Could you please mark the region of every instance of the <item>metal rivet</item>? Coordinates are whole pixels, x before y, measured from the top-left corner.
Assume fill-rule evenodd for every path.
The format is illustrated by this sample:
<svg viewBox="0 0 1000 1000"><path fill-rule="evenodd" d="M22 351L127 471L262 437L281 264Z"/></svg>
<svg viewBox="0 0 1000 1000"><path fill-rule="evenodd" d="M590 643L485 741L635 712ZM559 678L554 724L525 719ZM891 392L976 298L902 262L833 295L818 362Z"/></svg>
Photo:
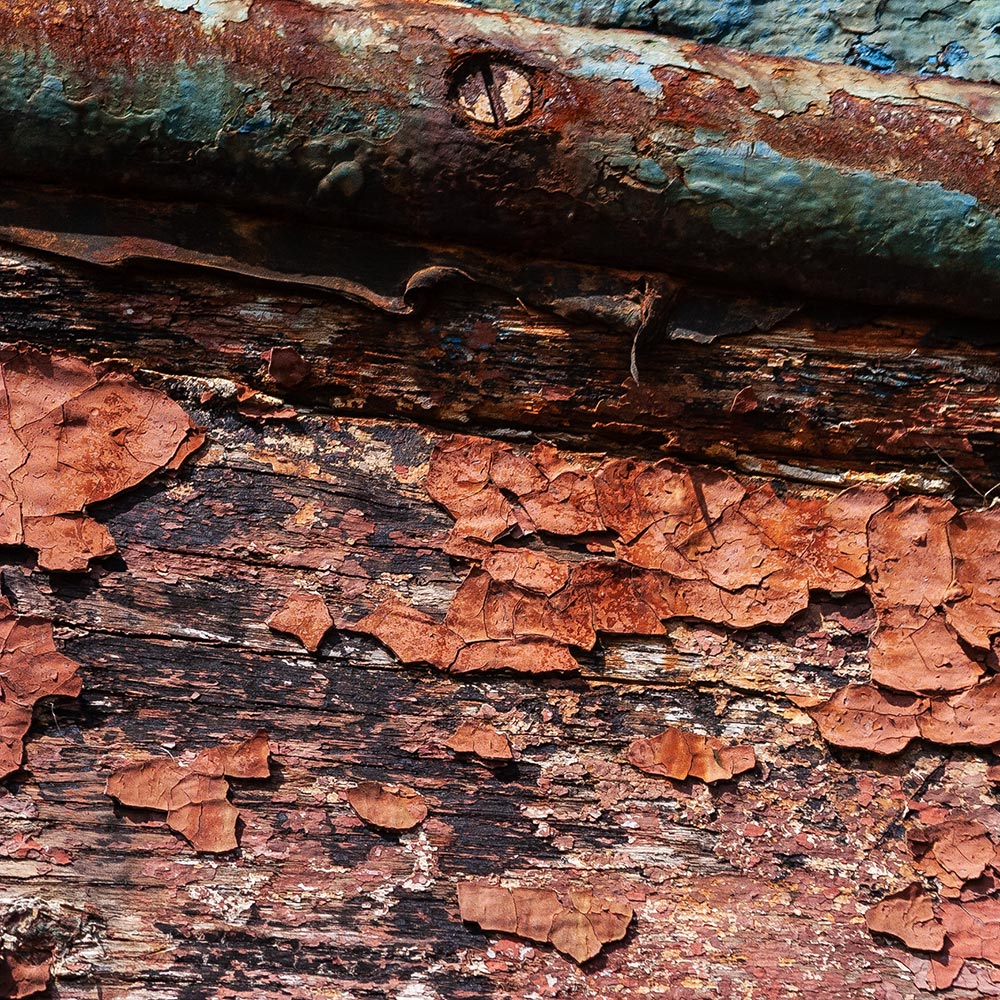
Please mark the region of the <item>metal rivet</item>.
<svg viewBox="0 0 1000 1000"><path fill-rule="evenodd" d="M485 57L469 61L460 68L456 83L456 92L458 104L468 117L481 124L495 128L502 128L516 124L527 116L531 109L532 101L531 83L527 75L522 69L501 60Z"/></svg>

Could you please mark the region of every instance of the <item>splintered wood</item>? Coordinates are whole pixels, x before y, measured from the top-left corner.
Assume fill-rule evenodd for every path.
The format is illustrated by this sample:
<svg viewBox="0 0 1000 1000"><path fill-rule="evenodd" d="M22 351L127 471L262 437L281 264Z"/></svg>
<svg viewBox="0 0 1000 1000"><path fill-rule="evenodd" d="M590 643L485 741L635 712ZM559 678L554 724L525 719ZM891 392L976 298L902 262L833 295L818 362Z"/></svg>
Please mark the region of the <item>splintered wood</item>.
<svg viewBox="0 0 1000 1000"><path fill-rule="evenodd" d="M809 958L789 974L788 995L808 993L813 968L824 963L823 995L852 1000L913 977L924 992L1000 981L1000 832L984 757L1000 744L1000 681L994 660L1000 625L1000 511L962 511L946 500L859 486L838 493L793 489L708 467L516 445L369 420L301 418L308 428L274 430L289 413L249 394L186 384L183 396L223 410L219 446L175 485L169 519L159 494L109 523L127 557L65 581L111 548L90 541L88 505L183 459L201 436L181 407L119 372L13 351L0 360L14 409L36 403L39 416L11 418L10 426L47 428L60 444L38 468L61 513L37 514L42 488L9 472L8 508L38 556L8 570L17 606L46 610L82 666L56 651L51 625L0 601L0 765L16 771L37 702L102 685L69 725L57 716L29 752L28 793L11 780L0 801L18 827L0 838L0 857L29 885L62 892L94 850L134 892L101 900L107 948L150 953L165 986L152 1000L176 994L181 953L200 974L218 934L246 969L274 942L275 973L253 966L261 996L300 975L302 996L349 989L365 961L379 968L370 991L411 992L413 956L453 977L433 991L556 997L635 992L636 979L680 1000L755 990L785 970L790 946ZM72 936L19 938L0 927L0 982L12 997L70 982L69 961L82 952ZM97 783L81 831L71 831L78 790L62 752L88 762ZM265 358L272 383L292 387L311 377L299 353L273 351ZM218 718L280 734L283 753L273 776L268 735L219 741ZM62 547L39 543L31 518L49 517L79 533ZM160 896L126 929L113 909L139 888ZM98 470L83 489L64 470L87 441ZM962 765L932 805L916 801L955 760ZM178 727L194 721L199 752L175 750ZM959 808L961 783L977 778L978 810ZM235 465L246 473L236 492L222 489ZM398 669L370 635L403 662L433 669Z"/></svg>

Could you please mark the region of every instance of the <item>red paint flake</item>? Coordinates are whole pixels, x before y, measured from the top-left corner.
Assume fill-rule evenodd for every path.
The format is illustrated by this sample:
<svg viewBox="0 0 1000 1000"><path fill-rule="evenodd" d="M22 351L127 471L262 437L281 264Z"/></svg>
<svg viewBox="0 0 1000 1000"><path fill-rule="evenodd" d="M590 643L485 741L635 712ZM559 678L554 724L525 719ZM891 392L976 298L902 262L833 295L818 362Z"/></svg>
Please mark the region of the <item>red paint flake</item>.
<svg viewBox="0 0 1000 1000"><path fill-rule="evenodd" d="M267 619L267 625L274 631L296 636L310 652L316 652L326 634L334 623L327 607L322 597L315 593L300 589L293 592L279 609Z"/></svg>
<svg viewBox="0 0 1000 1000"><path fill-rule="evenodd" d="M910 948L929 951L939 951L944 947L945 930L934 914L931 898L919 884L913 884L904 890L889 896L879 903L869 908L864 917L870 930L899 938Z"/></svg>
<svg viewBox="0 0 1000 1000"><path fill-rule="evenodd" d="M142 386L127 374L101 370L82 361L59 355L46 355L31 349L0 350L0 379L4 388L0 407L0 544L25 545L37 551L39 565L49 570L86 571L90 559L114 553L116 547L108 532L85 514L86 508L132 487L162 469L175 469L204 442L204 436L178 405L162 393Z"/></svg>
<svg viewBox="0 0 1000 1000"><path fill-rule="evenodd" d="M937 879L945 894L957 896L965 882L979 878L995 860L997 852L986 828L978 821L961 817L952 817L943 822L909 831L907 839L918 870Z"/></svg>
<svg viewBox="0 0 1000 1000"><path fill-rule="evenodd" d="M47 991L49 983L52 963L54 959L53 949L47 952L33 948L30 954L16 954L0 950L0 996L12 1000L35 996Z"/></svg>
<svg viewBox="0 0 1000 1000"><path fill-rule="evenodd" d="M456 753L473 755L487 762L501 762L513 760L513 755L508 738L489 724L478 722L463 723L448 739L444 745Z"/></svg>
<svg viewBox="0 0 1000 1000"><path fill-rule="evenodd" d="M363 821L379 829L400 832L412 829L424 821L429 813L424 798L414 789L407 786L386 786L374 781L363 781L347 793L347 799L351 807Z"/></svg>
<svg viewBox="0 0 1000 1000"><path fill-rule="evenodd" d="M543 943L550 943L559 951L581 964L596 956L605 944L623 939L634 916L633 907L623 898L600 898L585 890L560 895L550 889L522 888L507 889L482 880L471 880L458 884L458 900L462 920L477 925L484 931L497 931Z"/></svg>
<svg viewBox="0 0 1000 1000"><path fill-rule="evenodd" d="M647 773L682 780L690 777L709 783L731 779L736 775L753 769L757 764L754 750L748 746L729 746L716 738L703 736L670 727L656 736L632 741L628 751L628 762Z"/></svg>
<svg viewBox="0 0 1000 1000"><path fill-rule="evenodd" d="M265 733L261 730L249 739L203 750L188 765L170 758L158 758L122 767L114 771L107 781L106 793L125 806L167 812L166 822L199 852L219 853L237 849L236 826L239 812L228 799L229 784L226 778L261 778L269 776L270 745Z"/></svg>
<svg viewBox="0 0 1000 1000"><path fill-rule="evenodd" d="M294 347L286 346L280 346L265 351L262 356L268 365L267 373L270 379L280 386L287 388L296 386L303 382L311 372L311 368Z"/></svg>
<svg viewBox="0 0 1000 1000"><path fill-rule="evenodd" d="M23 758L23 741L31 724L34 706L40 699L57 696L74 697L80 694L82 684L77 672L78 664L58 652L55 647L50 622L31 616L18 616L5 598L0 598L0 778L17 770Z"/></svg>

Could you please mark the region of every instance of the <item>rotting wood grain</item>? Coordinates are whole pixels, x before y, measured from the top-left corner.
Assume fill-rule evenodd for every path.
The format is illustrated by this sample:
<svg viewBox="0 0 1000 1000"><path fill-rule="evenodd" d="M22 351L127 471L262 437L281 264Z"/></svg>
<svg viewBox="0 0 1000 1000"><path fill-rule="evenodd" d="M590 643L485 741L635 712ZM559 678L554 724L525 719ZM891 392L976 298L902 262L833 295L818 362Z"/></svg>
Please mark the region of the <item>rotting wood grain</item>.
<svg viewBox="0 0 1000 1000"><path fill-rule="evenodd" d="M629 373L630 335L600 325L572 323L491 294L471 295L455 288L417 318L388 317L342 303L246 283L209 281L177 269L110 274L7 249L0 292L3 337L56 348L73 344L94 358L123 357L150 371L248 384L308 410L346 415L399 418L466 431L518 436L535 433L583 450L609 449L620 454L667 454L820 485L845 486L871 477L921 492L950 492L975 505L1000 480L997 441L999 366L990 327L948 318L880 314L858 307L812 305L767 331L703 343L650 337L640 353L641 384L636 387ZM309 365L309 378L288 389L268 380L266 351L292 344ZM717 310L695 302L683 322L711 335L718 326Z"/></svg>
<svg viewBox="0 0 1000 1000"><path fill-rule="evenodd" d="M423 485L431 451L453 423L562 438L563 446L657 457L665 444L689 461L723 462L709 428L722 435L732 418L719 402L769 353L798 344L781 411L787 420L834 357L841 412L865 412L864 360L880 342L900 419L916 420L913 393L944 397L958 370L981 387L963 398L965 422L991 428L990 349L959 341L946 350L905 327L860 326L868 340L832 333L815 361L803 331L663 348L663 365L673 358L703 417L684 431L688 444L667 443L667 418L644 410L637 427L586 426L594 408L579 396L626 384L629 348L586 327L560 326L494 300L474 298L396 325L354 309L178 275L156 289L143 275L103 277L21 256L19 280L3 286L7 333L104 357L126 355L209 431L209 446L174 478L153 480L91 510L120 549L85 575L41 573L25 553L7 552L4 586L17 609L54 619L60 650L83 665L84 693L37 716L24 768L1 795L5 936L29 923L53 935L56 996L143 998L249 996L625 996L640 987L669 998L823 996L880 1000L925 996L943 974L930 959L868 933L866 909L919 877L912 814L963 813L998 837L990 752L913 744L889 759L829 748L791 697L822 700L847 684L866 682L873 608L865 596L818 597L787 624L741 632L690 621L670 622L663 637L608 636L582 657L580 677L445 676L421 667L402 668L371 638L331 630L313 657L266 621L296 587L319 593L330 608L355 621L392 590L426 613L442 616L465 573L444 551L453 520L432 502ZM239 851L196 863L161 817L116 814L103 783L121 759L207 749L232 733L250 735L263 725L280 748L272 778L239 791L239 804L254 820L239 832ZM463 926L455 888L463 879L499 876L509 885L572 891L628 900L637 917L625 940L580 969L550 949ZM755 747L760 771L712 786L645 776L628 763L629 745L672 726ZM427 799L431 814L416 830L393 839L366 828L351 812L346 793L363 781L412 786ZM786 438L781 461L847 469L887 487L894 472L924 493L933 476L954 476L938 457L905 464L829 457L819 437ZM508 735L517 761L491 769L454 755L446 744L461 723L482 721ZM289 339L319 373L290 391L265 381L263 351ZM520 408L527 392L488 399L494 384L463 376L488 364L492 348L532 389L553 405ZM265 421L241 413L236 381L258 386L299 408L298 420ZM961 970L951 997L996 996L989 965L972 960ZM761 433L748 423L740 463L775 462ZM477 324L497 337L471 354L445 339ZM422 424L402 419L431 387L457 403L428 406ZM329 390L336 365L364 413L355 417ZM425 359L412 349L430 330L442 345ZM984 436L973 453L988 469L994 454ZM549 586L536 566L532 586ZM920 381L935 369L938 387ZM609 358L609 378L594 359Z"/></svg>
<svg viewBox="0 0 1000 1000"><path fill-rule="evenodd" d="M333 633L315 658L265 626L278 598L306 579L334 606L362 606L373 579L392 583L428 609L443 608L459 580L440 548L451 521L429 502L418 485L435 435L404 423L310 417L278 429L199 407L200 380L166 380L181 405L212 428L210 445L176 481L148 485L100 512L121 551L90 577L52 577L12 565L5 581L19 608L53 616L64 652L84 664L85 694L44 719L28 746L28 771L9 791L14 825L73 858L59 867L39 855L3 862L17 896L94 909L82 941L63 941L55 970L61 995L136 997L252 995L377 996L421 989L428 995L625 995L640 981L665 998L728 995L782 996L821 987L831 997L917 995L892 946L872 943L863 911L912 872L902 816L933 772L932 796L981 804L992 796L983 755L915 748L888 762L830 752L782 691L823 693L863 674L863 647L854 628L865 607L830 601L801 621L744 637L683 623L653 647L618 639L590 661L583 679L453 678L398 667L368 639ZM239 797L255 821L242 831L240 853L192 866L163 824L114 815L102 785L121 749L166 754L178 743L195 749L265 723L281 749L273 779ZM554 953L475 934L458 921L455 883L500 872L519 883L573 889L582 871L595 895L624 895L637 910L635 929L595 967L578 971ZM634 735L696 722L730 741L753 741L767 778L712 787L645 778L625 761ZM365 829L348 809L346 791L361 780L410 784L428 799L433 812L418 831L393 841ZM456 760L444 745L459 722L478 717L504 728L519 756L515 769L494 773Z"/></svg>

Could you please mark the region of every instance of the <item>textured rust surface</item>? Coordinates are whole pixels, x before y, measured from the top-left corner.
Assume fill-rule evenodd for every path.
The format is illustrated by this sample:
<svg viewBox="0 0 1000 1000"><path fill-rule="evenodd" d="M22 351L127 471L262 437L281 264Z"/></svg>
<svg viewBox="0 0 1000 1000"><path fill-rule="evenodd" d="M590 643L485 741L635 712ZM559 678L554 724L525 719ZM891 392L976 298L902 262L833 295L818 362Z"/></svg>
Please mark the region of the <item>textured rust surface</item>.
<svg viewBox="0 0 1000 1000"><path fill-rule="evenodd" d="M514 15L411 0L342 3L205 1L188 8L156 0L74 0L52 8L17 2L0 10L0 131L5 175L99 191L207 201L295 215L305 221L412 239L649 272L693 272L854 300L915 303L991 317L1000 303L996 157L1000 107L994 87L942 77L877 75L856 67L745 53L632 32L561 27ZM263 275L296 251L294 232L261 249L239 224L209 247L187 245L157 212L145 218L143 232L104 233L101 216L83 201L56 221L38 221L9 193L0 206L0 229L7 239L98 260L161 259ZM408 274L391 295L336 267L311 281L404 313L427 283L468 273L452 250ZM494 67L480 97L464 92L471 67Z"/></svg>

